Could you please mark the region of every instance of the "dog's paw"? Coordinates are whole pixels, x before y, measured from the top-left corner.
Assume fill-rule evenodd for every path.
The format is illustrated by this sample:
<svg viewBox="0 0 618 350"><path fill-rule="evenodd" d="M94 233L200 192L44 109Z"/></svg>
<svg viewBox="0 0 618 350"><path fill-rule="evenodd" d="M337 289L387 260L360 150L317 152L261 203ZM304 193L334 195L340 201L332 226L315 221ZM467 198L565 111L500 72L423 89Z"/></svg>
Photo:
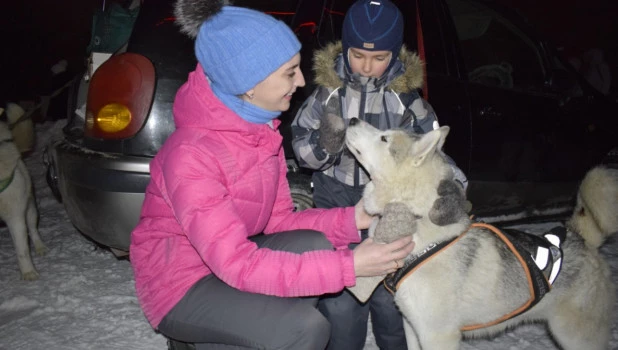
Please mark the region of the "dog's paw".
<svg viewBox="0 0 618 350"><path fill-rule="evenodd" d="M22 280L30 281L34 281L38 279L39 279L39 275L36 271L32 270L34 271L30 271L23 273L22 274Z"/></svg>
<svg viewBox="0 0 618 350"><path fill-rule="evenodd" d="M36 254L40 256L44 256L49 251L47 247L41 242L35 242L35 250Z"/></svg>

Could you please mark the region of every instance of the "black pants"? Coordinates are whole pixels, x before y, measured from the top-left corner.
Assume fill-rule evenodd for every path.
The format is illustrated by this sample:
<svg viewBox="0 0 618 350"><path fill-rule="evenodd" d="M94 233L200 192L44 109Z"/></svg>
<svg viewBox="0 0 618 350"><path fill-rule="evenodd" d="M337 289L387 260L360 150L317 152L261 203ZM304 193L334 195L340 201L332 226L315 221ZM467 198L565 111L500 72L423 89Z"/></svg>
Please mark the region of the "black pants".
<svg viewBox="0 0 618 350"><path fill-rule="evenodd" d="M321 297L318 304L318 308L331 324L331 338L327 350L362 350L366 341L367 329L369 315L371 312L372 328L378 347L383 350L407 349L402 316L395 304L393 296L381 283L365 304L360 303L353 295L346 290L339 293ZM315 172L313 176L314 192L314 200L316 207L325 208L342 207L355 205L361 198L364 188L349 186L323 174ZM362 232L363 239L367 238L367 232ZM355 247L354 243L350 248Z"/></svg>
<svg viewBox="0 0 618 350"><path fill-rule="evenodd" d="M163 319L158 328L161 333L170 338L189 343L195 343L196 349L302 349L313 350L325 348L330 336L330 325L324 316L316 309L317 298L285 298L244 292L231 287L212 274L198 281ZM260 235L251 238L259 247L299 253L307 251L334 248L321 232L306 230L300 230L267 235Z"/></svg>

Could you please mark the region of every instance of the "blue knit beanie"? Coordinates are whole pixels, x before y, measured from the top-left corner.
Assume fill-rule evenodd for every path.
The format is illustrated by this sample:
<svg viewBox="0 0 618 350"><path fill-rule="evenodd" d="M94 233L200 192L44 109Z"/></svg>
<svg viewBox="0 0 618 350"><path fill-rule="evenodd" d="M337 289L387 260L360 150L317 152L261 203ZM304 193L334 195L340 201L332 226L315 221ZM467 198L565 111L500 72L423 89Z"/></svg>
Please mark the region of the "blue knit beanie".
<svg viewBox="0 0 618 350"><path fill-rule="evenodd" d="M349 71L351 70L348 58L349 48L357 48L372 51L392 51L392 57L387 70L388 71L396 61L403 43L403 34L404 24L402 14L395 4L388 0L358 0L350 7L345 16L342 31L342 44L344 60L346 66Z"/></svg>
<svg viewBox="0 0 618 350"><path fill-rule="evenodd" d="M285 23L262 12L246 8L229 6L227 0L177 0L174 12L182 31L195 38L195 51L197 59L216 90L230 95L241 95L253 88L300 51L301 45L296 36Z"/></svg>

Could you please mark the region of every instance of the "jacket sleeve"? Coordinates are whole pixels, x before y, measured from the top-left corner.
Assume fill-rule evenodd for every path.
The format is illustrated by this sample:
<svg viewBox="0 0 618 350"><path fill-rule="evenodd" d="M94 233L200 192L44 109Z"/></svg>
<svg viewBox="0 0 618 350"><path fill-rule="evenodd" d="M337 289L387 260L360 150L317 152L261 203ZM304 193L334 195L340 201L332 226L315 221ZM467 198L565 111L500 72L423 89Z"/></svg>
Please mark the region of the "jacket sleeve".
<svg viewBox="0 0 618 350"><path fill-rule="evenodd" d="M237 210L227 189L217 156L208 151L184 143L171 151L166 158L163 174L166 197L182 230L207 267L219 278L232 287L249 292L286 297L315 295L336 292L355 283L353 252L349 249L312 251L301 254L259 248L248 238L251 233L242 220L243 213ZM349 230L353 215L348 208L328 212L292 213L291 200L280 193L273 220L267 229L326 228L328 220L335 224L341 224Z"/></svg>
<svg viewBox="0 0 618 350"><path fill-rule="evenodd" d="M319 145L319 134L318 129L320 125L320 120L325 111L324 103L328 98L332 91L320 85L307 99L299 109L292 124L292 146L296 157L300 166L311 169L322 171L333 165L339 157L341 152L337 154L330 154L326 152L324 148Z"/></svg>
<svg viewBox="0 0 618 350"><path fill-rule="evenodd" d="M406 107L401 127L412 132L424 134L439 127L438 119L432 106L426 100L421 97L417 93L413 93L411 100ZM468 181L466 176L463 171L459 168L451 157L445 154L446 158L453 170L456 181L460 183L465 190L467 189Z"/></svg>
<svg viewBox="0 0 618 350"><path fill-rule="evenodd" d="M281 167L280 172L278 190L277 196L270 219L264 231L267 234L290 230L303 229L310 229L323 232L328 240L337 248L345 248L351 243L356 243L360 241L360 236L356 227L354 212L354 207L323 209L314 208L298 212L293 212L293 205L289 185L287 179L287 168L283 151L279 155Z"/></svg>
<svg viewBox="0 0 618 350"><path fill-rule="evenodd" d="M401 99L405 106L404 114L402 120L402 125L398 126L404 129L419 134L423 134L437 128L437 118L434 110L432 106L416 92L412 92L407 96Z"/></svg>

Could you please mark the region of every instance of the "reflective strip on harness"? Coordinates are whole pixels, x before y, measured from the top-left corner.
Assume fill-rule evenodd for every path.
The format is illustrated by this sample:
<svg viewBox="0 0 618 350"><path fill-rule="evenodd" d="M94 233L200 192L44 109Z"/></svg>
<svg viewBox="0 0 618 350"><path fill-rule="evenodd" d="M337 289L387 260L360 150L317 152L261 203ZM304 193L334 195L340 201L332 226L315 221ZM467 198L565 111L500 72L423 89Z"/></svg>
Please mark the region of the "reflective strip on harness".
<svg viewBox="0 0 618 350"><path fill-rule="evenodd" d="M544 295L550 291L551 287L561 268L562 254L560 247L566 236L566 230L562 227L554 228L542 238L518 231L512 230L501 231L494 226L483 223L473 223L470 227L484 228L496 234L516 257L522 266L528 283L530 298L518 308L507 314L491 322L465 326L460 329L466 331L488 327L502 322L523 313L540 301ZM450 240L429 246L422 252L405 263L403 267L394 273L387 276L384 281L385 286L393 295L406 278L438 253L453 244L467 233L469 229L457 237ZM532 250L535 250L533 259Z"/></svg>

